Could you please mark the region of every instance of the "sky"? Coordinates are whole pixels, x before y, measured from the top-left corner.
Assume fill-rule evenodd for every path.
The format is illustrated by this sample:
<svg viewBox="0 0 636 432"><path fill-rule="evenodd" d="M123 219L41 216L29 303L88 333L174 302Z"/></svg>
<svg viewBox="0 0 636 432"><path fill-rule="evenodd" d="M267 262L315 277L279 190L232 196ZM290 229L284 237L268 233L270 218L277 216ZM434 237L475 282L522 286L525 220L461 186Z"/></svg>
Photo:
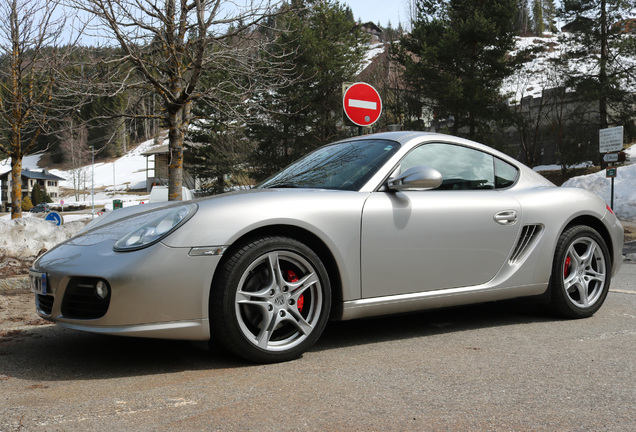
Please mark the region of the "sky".
<svg viewBox="0 0 636 432"><path fill-rule="evenodd" d="M396 28L399 22L402 22L403 27L407 27L408 18L407 7L409 0L341 0L342 4L349 5L353 12L354 20L360 18L362 22L367 22L371 21L376 24L379 22L382 26L387 26L388 22L391 22L392 27Z"/></svg>

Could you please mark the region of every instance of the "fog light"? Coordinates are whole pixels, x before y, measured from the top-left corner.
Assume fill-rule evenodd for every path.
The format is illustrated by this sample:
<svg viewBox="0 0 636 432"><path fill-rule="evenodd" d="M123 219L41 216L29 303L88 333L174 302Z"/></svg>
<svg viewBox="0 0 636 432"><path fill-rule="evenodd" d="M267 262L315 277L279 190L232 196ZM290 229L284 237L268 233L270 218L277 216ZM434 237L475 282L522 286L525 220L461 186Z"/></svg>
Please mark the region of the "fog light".
<svg viewBox="0 0 636 432"><path fill-rule="evenodd" d="M109 294L109 287L104 281L100 280L95 284L95 292L99 298L103 300L107 298Z"/></svg>

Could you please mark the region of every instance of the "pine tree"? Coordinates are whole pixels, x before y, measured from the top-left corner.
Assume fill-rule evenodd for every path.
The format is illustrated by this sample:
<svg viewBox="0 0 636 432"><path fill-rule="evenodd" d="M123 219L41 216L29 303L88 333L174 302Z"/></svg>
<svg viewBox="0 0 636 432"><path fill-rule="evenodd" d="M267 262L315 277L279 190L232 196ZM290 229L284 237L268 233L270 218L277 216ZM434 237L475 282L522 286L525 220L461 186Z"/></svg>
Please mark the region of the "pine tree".
<svg viewBox="0 0 636 432"><path fill-rule="evenodd" d="M542 0L533 0L533 32L538 35L542 35L545 30L543 12L543 4Z"/></svg>
<svg viewBox="0 0 636 432"><path fill-rule="evenodd" d="M257 143L257 149L251 162L255 179L259 180L271 174L300 156L322 145L349 134L339 126L342 120L342 85L354 79L361 64L366 37L341 4L331 0L320 0L309 2L299 0L291 3L299 8L296 13L280 17L276 24L278 29L286 29L272 47L270 55L277 57L286 52L297 53L288 60L295 84L271 93L262 95L263 101L258 102L264 109L250 116L258 120L249 126L250 137Z"/></svg>
<svg viewBox="0 0 636 432"><path fill-rule="evenodd" d="M545 32L557 32L555 20L556 16L556 8L553 0L533 0L533 30L535 34L540 35Z"/></svg>
<svg viewBox="0 0 636 432"><path fill-rule="evenodd" d="M549 31L549 32L553 33L557 32L556 23L556 14L557 12L554 0L543 0L543 10L542 12L545 30Z"/></svg>
<svg viewBox="0 0 636 432"><path fill-rule="evenodd" d="M396 59L404 68L404 77L411 92L412 117L422 118L426 110L432 112L437 122L446 124L453 134L461 134L473 138L485 137L493 120L501 118L500 110L502 99L499 90L502 80L513 72L514 60L507 55L514 48L515 22L517 15L517 0L496 0L488 2L476 2L469 0L420 0L418 4L418 19L414 22L411 34L402 38L397 51ZM407 126L423 127L415 123Z"/></svg>
<svg viewBox="0 0 636 432"><path fill-rule="evenodd" d="M625 59L634 55L634 38L623 31L621 24L631 11L634 3L627 0L565 0L560 12L561 18L570 24L572 33L566 36L570 45L576 47L570 51L570 78L566 85L574 89L581 98L597 104L598 110L598 129L616 125L623 125L628 138L636 135L633 124L630 120L636 116L636 99L633 93L627 89L635 77L635 68ZM584 63L587 67L581 67L580 62Z"/></svg>
<svg viewBox="0 0 636 432"><path fill-rule="evenodd" d="M521 34L526 34L530 29L530 23L529 25L530 17L530 12L528 6L528 0L518 0L517 5L517 16L516 25L517 31Z"/></svg>
<svg viewBox="0 0 636 432"><path fill-rule="evenodd" d="M34 206L43 202L43 196L40 188L38 183L36 183L33 188L31 192L31 201Z"/></svg>

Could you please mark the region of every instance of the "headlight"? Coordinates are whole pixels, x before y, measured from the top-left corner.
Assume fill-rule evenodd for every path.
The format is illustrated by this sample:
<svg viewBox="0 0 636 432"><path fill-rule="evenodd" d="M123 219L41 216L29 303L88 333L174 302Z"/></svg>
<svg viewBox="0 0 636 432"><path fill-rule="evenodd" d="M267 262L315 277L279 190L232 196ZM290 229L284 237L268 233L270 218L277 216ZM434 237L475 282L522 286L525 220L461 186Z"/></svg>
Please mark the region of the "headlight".
<svg viewBox="0 0 636 432"><path fill-rule="evenodd" d="M151 220L138 227L121 238L114 244L114 251L126 251L137 250L152 245L168 235L184 223L195 213L198 207L195 203L181 206L168 208L149 214L152 218Z"/></svg>

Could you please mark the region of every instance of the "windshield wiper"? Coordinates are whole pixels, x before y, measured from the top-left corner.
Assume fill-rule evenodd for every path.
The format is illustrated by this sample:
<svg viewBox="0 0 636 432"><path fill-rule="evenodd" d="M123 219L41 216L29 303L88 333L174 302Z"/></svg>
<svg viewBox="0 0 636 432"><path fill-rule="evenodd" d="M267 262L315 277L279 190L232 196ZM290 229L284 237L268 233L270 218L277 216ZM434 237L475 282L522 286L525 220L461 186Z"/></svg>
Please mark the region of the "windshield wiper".
<svg viewBox="0 0 636 432"><path fill-rule="evenodd" d="M291 183L281 183L279 184L269 185L265 187L268 188L299 188L302 187Z"/></svg>

